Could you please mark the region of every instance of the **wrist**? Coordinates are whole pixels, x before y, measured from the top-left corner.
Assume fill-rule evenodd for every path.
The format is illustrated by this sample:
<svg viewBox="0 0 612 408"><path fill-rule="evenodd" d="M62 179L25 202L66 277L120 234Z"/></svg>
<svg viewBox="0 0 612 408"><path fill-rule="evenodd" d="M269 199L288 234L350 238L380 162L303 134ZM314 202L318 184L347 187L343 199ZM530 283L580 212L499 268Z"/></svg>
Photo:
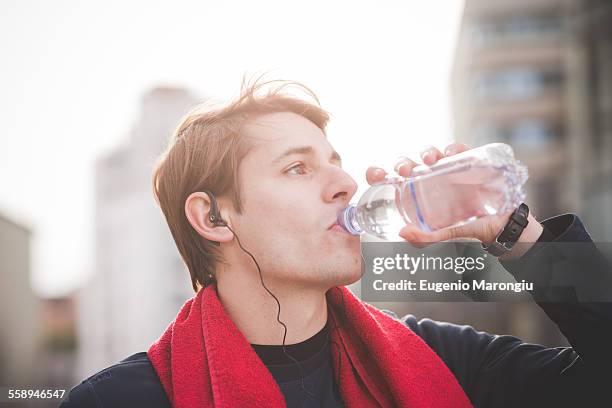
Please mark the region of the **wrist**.
<svg viewBox="0 0 612 408"><path fill-rule="evenodd" d="M511 251L502 255L497 259L504 260L518 259L527 252L539 238L543 231L543 226L536 220L534 216L530 213L527 218L529 222L518 239L516 244Z"/></svg>

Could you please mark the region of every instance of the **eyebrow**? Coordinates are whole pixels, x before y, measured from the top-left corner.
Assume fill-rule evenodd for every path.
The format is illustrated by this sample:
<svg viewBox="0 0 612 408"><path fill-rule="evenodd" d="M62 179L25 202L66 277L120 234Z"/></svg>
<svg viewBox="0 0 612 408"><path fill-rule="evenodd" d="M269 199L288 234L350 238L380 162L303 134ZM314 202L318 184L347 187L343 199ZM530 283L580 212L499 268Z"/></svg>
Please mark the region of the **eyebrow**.
<svg viewBox="0 0 612 408"><path fill-rule="evenodd" d="M285 157L297 154L314 154L314 149L309 146L304 146L302 147L293 147L288 149L272 161L272 164L275 164L281 161ZM332 151L332 153L330 157L330 161L335 160L341 163L341 157L336 151Z"/></svg>

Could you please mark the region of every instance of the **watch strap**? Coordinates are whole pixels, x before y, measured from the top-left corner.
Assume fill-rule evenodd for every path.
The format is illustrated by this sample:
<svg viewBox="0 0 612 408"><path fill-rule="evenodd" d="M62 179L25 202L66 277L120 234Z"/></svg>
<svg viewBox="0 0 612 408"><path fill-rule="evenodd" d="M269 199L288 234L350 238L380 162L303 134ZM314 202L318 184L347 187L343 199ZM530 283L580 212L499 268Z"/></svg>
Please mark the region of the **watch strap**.
<svg viewBox="0 0 612 408"><path fill-rule="evenodd" d="M529 207L525 203L521 203L517 209L513 212L503 230L502 230L491 244L487 245L482 244L483 249L496 257L500 256L511 251L513 247L518 240L523 231L528 224Z"/></svg>

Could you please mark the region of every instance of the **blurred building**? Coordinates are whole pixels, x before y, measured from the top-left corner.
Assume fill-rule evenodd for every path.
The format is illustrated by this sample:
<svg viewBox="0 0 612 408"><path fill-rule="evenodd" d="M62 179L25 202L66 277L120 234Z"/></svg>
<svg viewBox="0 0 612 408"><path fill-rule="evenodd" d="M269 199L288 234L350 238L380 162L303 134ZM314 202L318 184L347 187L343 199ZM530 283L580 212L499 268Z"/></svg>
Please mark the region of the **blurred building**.
<svg viewBox="0 0 612 408"><path fill-rule="evenodd" d="M0 385L7 386L18 386L35 385L43 379L39 376L38 361L41 355L40 332L40 302L32 288L30 277L30 246L31 230L0 213L0 370Z"/></svg>
<svg viewBox="0 0 612 408"><path fill-rule="evenodd" d="M456 139L472 146L493 142L505 142L513 147L518 158L529 166L530 176L527 185L528 202L539 220L565 212L573 212L581 216L595 240L612 242L612 159L612 2L604 0L466 0L455 55L451 84ZM554 346L567 344L555 325L535 303L418 303L387 304L399 314L407 313L439 320L472 325L479 330L500 334L513 334L527 341Z"/></svg>
<svg viewBox="0 0 612 408"><path fill-rule="evenodd" d="M187 299L194 295L187 270L181 260L162 213L154 199L152 191L152 168L159 154L163 151L172 132L182 115L196 103L187 90L171 88L157 88L144 95L140 120L133 129L127 143L99 160L96 166L96 270L92 279L79 294L78 311L78 323L79 352L77 378L83 378L136 352L143 351L159 337Z"/></svg>
<svg viewBox="0 0 612 408"><path fill-rule="evenodd" d="M593 237L601 241L612 241L612 156L612 3L605 0L466 0L452 75L452 88L456 138L473 146L495 141L507 142L514 147L516 156L529 166L530 178L527 184L528 201L539 220L564 212L575 212L584 220Z"/></svg>
<svg viewBox="0 0 612 408"><path fill-rule="evenodd" d="M77 341L76 335L75 302L75 295L70 295L62 297L41 299L41 327L42 331L41 338L43 353L41 358L37 365L40 372L44 379L41 383L48 388L61 389L67 389L77 380L74 376ZM48 406L57 406L57 400L54 405L50 402Z"/></svg>

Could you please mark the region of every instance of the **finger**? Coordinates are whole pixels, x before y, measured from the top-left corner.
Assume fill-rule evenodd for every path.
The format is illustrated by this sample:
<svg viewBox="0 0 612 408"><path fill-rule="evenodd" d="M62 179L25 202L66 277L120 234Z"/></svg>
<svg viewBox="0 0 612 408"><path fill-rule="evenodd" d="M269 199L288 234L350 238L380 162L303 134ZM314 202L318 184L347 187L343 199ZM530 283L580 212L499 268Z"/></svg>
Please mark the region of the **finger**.
<svg viewBox="0 0 612 408"><path fill-rule="evenodd" d="M418 164L410 159L406 158L401 158L399 162L395 165L394 169L396 173L403 177L408 177L411 175L413 168L417 166Z"/></svg>
<svg viewBox="0 0 612 408"><path fill-rule="evenodd" d="M435 231L431 232L425 231L413 224L408 224L403 228L401 229L399 235L403 238L408 241L414 246L419 248L423 248L440 241L444 239L444 234L440 231Z"/></svg>
<svg viewBox="0 0 612 408"><path fill-rule="evenodd" d="M366 172L366 178L367 182L371 185L384 180L387 174L385 170L379 167L376 167L372 166L374 167L369 167Z"/></svg>
<svg viewBox="0 0 612 408"><path fill-rule="evenodd" d="M418 248L423 248L427 245L427 240L422 237L423 233L424 232L417 227L411 224L408 224L400 230L399 235L402 238L407 241L412 245Z"/></svg>
<svg viewBox="0 0 612 408"><path fill-rule="evenodd" d="M452 239L465 238L472 238L470 231L463 226L439 229L439 230L428 232L420 230L419 228L410 224L400 230L399 236L408 241L413 245L422 248L431 244L434 243L445 241Z"/></svg>
<svg viewBox="0 0 612 408"><path fill-rule="evenodd" d="M471 238L471 232L463 226L456 226L458 227L443 228L439 230L430 233L429 239L433 239L435 243L449 240L453 239L464 238Z"/></svg>
<svg viewBox="0 0 612 408"><path fill-rule="evenodd" d="M430 146L421 152L421 157L424 163L428 165L432 165L437 162L437 161L443 157L443 155L438 149L433 146Z"/></svg>
<svg viewBox="0 0 612 408"><path fill-rule="evenodd" d="M444 151L444 155L448 157L462 152L470 149L470 148L467 144L455 142L450 144L446 147Z"/></svg>

